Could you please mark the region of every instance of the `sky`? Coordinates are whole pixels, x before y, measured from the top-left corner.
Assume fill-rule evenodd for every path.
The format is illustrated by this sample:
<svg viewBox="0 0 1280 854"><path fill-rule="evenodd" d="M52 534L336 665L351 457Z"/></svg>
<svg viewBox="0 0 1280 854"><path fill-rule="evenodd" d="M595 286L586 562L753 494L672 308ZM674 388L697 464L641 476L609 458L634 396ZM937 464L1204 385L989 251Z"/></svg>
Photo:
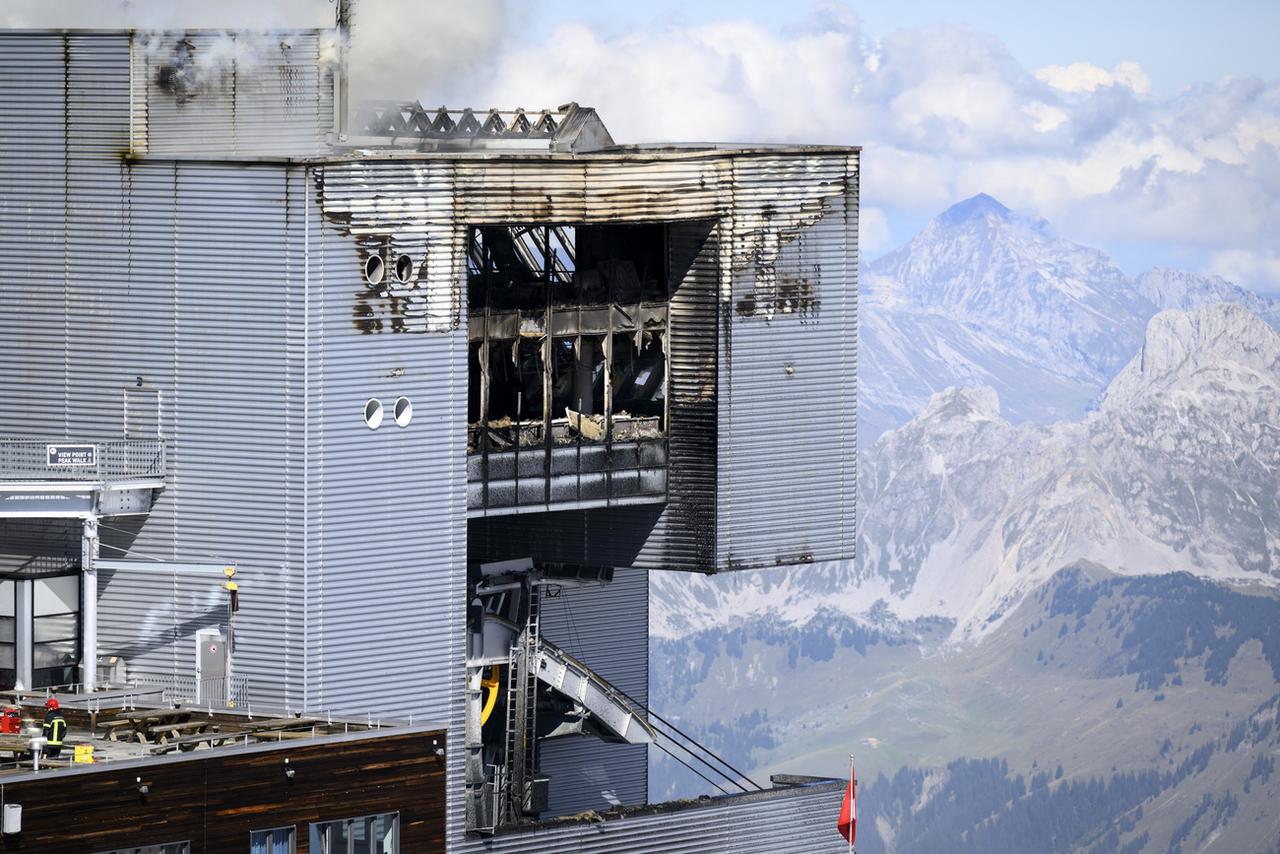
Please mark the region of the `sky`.
<svg viewBox="0 0 1280 854"><path fill-rule="evenodd" d="M381 97L416 97L429 104L538 108L575 101L596 107L618 141L691 140L841 143L863 145L861 241L870 259L907 240L926 220L955 202L982 191L1025 213L1043 216L1066 238L1105 249L1131 274L1157 264L1219 275L1260 291L1280 296L1280 54L1272 45L1280 28L1280 2L1175 2L1075 0L1072 4L931 0L792 2L712 0L685 3L563 0L356 0L355 37L360 88ZM332 0L56 0L5 0L0 23L9 26L321 26L332 18Z"/></svg>

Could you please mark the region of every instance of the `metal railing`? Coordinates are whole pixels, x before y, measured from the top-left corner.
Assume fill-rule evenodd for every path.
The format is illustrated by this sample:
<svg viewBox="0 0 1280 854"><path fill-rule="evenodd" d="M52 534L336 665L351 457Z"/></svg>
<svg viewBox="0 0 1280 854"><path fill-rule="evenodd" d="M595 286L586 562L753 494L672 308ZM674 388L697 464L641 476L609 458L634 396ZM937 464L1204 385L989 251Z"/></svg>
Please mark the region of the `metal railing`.
<svg viewBox="0 0 1280 854"><path fill-rule="evenodd" d="M251 712L251 687L246 677L238 675L201 679L194 676L179 676L156 674L134 674L128 680L138 686L155 686L163 689L164 703L206 707L213 709L234 708Z"/></svg>
<svg viewBox="0 0 1280 854"><path fill-rule="evenodd" d="M166 469L166 443L164 439L122 440L83 442L60 439L47 440L31 439L0 439L0 481L76 481L103 482L164 479Z"/></svg>

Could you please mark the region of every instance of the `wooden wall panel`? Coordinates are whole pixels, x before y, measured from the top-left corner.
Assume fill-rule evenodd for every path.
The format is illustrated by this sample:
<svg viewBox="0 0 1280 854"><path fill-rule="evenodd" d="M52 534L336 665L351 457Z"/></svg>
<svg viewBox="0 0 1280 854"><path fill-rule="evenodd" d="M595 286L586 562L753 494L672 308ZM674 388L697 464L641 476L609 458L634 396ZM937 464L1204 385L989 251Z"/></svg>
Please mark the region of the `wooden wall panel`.
<svg viewBox="0 0 1280 854"><path fill-rule="evenodd" d="M308 854L309 823L399 811L402 854L445 851L445 757L435 752L446 744L444 731L387 733L373 733L197 752L158 759L44 773L3 782L5 802L21 804L23 829L20 835L3 837L3 851L52 852L91 852L177 841L190 841L193 854L249 851L249 831L295 825L299 854ZM139 779L150 788L146 795L139 794ZM295 776L285 775L285 758Z"/></svg>

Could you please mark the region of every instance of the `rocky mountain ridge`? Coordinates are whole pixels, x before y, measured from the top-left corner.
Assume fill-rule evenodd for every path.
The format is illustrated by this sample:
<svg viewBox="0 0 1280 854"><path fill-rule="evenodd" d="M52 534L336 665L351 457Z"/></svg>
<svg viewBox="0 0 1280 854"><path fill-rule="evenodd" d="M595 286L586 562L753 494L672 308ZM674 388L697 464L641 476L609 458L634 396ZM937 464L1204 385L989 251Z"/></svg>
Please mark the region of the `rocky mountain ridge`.
<svg viewBox="0 0 1280 854"><path fill-rule="evenodd" d="M1280 335L1241 305L1218 303L1194 312L1171 310L1152 318L1139 351L1107 388L1097 409L1079 420L1046 425L1010 423L1001 412L999 396L990 388L952 388L934 395L918 416L868 449L860 467L858 563L804 567L789 571L692 578L660 573L652 579L651 618L653 634L669 637L768 613L800 624L825 609L864 620L944 618L956 621L952 640L978 637L996 627L1008 611L1062 566L1085 558L1127 575L1177 571L1228 581L1280 585Z"/></svg>
<svg viewBox="0 0 1280 854"><path fill-rule="evenodd" d="M1105 253L1059 237L1045 220L1017 213L984 193L962 202L937 216L907 244L868 264L860 283L860 435L866 442L912 418L932 395L950 386L989 386L997 390L1007 419L1044 423L1081 416L1140 344L1149 318L1168 308L1189 310L1224 301L1239 303L1280 329L1280 305L1220 278L1157 267L1136 277L1127 276Z"/></svg>

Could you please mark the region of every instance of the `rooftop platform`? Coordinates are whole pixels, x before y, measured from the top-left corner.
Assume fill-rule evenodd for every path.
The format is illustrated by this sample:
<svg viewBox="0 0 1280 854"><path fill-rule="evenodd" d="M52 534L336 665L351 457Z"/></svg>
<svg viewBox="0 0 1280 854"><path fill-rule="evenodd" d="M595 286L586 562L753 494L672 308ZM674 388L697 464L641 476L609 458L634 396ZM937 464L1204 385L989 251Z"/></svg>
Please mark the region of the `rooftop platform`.
<svg viewBox="0 0 1280 854"><path fill-rule="evenodd" d="M262 745L288 746L323 743L351 735L400 732L411 726L416 730L443 732L444 727L423 722L388 721L295 715L262 715L190 705L158 703L159 690L142 690L102 692L86 695L58 695L68 729L61 754L55 758L42 754L38 763L32 753L32 739L40 735L45 712L45 694L38 692L0 692L0 707L19 709L22 719L20 733L0 733L0 780L74 770L91 770L128 763L142 767L161 759L200 758L212 752L221 754ZM91 748L91 762L76 762L76 748Z"/></svg>

